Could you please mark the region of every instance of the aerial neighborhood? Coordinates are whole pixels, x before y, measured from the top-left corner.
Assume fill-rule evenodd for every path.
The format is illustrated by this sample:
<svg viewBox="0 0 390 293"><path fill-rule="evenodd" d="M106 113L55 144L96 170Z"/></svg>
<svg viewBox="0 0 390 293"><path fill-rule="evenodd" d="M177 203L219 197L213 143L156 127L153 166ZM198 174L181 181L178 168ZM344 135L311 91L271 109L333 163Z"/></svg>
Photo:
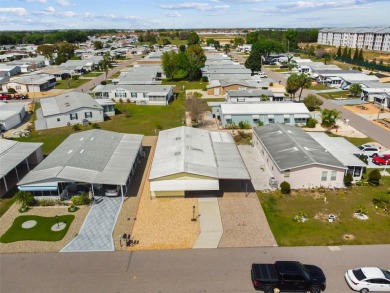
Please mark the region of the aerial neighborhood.
<svg viewBox="0 0 390 293"><path fill-rule="evenodd" d="M388 252L390 241L390 27L336 28L314 29L228 29L106 30L33 32L30 36L21 32L0 32L0 254L62 252L58 255L88 252L124 252L182 250L264 248L313 246L342 247L352 245L384 245ZM252 264L248 288L268 293L293 290L301 292L376 292L373 288L357 284L371 272L390 293L390 271L374 271L375 262L365 264L369 269L349 270L337 285L327 278L329 270L293 261L285 261L272 257L272 264ZM304 285L295 288L294 277Z"/></svg>

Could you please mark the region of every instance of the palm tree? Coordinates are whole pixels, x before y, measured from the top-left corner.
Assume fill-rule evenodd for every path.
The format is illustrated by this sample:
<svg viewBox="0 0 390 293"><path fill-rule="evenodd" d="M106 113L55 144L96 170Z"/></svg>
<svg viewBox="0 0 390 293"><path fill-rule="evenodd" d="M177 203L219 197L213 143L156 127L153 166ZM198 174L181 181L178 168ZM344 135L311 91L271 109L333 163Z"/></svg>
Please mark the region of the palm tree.
<svg viewBox="0 0 390 293"><path fill-rule="evenodd" d="M303 90L303 89L307 89L311 86L312 82L312 81L311 77L305 74L301 74L299 77L299 86L300 90L299 97L299 101L300 101Z"/></svg>

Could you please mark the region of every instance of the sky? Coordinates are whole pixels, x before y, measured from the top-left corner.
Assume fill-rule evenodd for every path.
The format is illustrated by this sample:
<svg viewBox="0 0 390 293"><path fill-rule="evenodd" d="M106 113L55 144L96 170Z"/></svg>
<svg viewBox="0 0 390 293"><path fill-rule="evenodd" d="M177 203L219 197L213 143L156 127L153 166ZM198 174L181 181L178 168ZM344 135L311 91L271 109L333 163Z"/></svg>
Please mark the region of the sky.
<svg viewBox="0 0 390 293"><path fill-rule="evenodd" d="M267 28L271 27L288 28L311 27L315 28L330 27L354 27L375 26L379 27L390 26L390 0L319 0L315 1L269 0L200 0L194 1L166 0L144 1L131 0L0 0L0 31L11 30L40 30L63 29L145 29L230 28Z"/></svg>

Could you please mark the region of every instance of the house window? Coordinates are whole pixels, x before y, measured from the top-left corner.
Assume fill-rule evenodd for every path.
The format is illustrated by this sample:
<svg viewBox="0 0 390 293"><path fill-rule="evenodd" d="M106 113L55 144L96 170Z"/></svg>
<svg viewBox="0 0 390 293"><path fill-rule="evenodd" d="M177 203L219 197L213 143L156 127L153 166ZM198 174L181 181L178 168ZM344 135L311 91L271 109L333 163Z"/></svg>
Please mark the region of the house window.
<svg viewBox="0 0 390 293"><path fill-rule="evenodd" d="M332 171L331 174L331 181L335 181L337 177L337 171Z"/></svg>
<svg viewBox="0 0 390 293"><path fill-rule="evenodd" d="M286 170L284 174L284 177L290 177L290 170Z"/></svg>
<svg viewBox="0 0 390 293"><path fill-rule="evenodd" d="M78 118L78 117L77 113L71 113L70 116L70 120L77 120Z"/></svg>
<svg viewBox="0 0 390 293"><path fill-rule="evenodd" d="M115 97L118 98L126 98L127 96L126 92L123 90L117 90L115 93Z"/></svg>
<svg viewBox="0 0 390 293"><path fill-rule="evenodd" d="M60 118L57 118L57 122L61 121L60 120Z"/></svg>
<svg viewBox="0 0 390 293"><path fill-rule="evenodd" d="M143 98L147 98L147 93L143 93Z"/></svg>
<svg viewBox="0 0 390 293"><path fill-rule="evenodd" d="M17 90L21 90L21 86L15 86L16 91Z"/></svg>
<svg viewBox="0 0 390 293"><path fill-rule="evenodd" d="M274 118L269 118L268 121L270 124L272 123L276 123L275 122Z"/></svg>
<svg viewBox="0 0 390 293"><path fill-rule="evenodd" d="M306 118L296 118L294 119L296 124L305 124L306 122Z"/></svg>
<svg viewBox="0 0 390 293"><path fill-rule="evenodd" d="M290 124L290 118L284 118L284 123L289 124Z"/></svg>
<svg viewBox="0 0 390 293"><path fill-rule="evenodd" d="M254 124L258 124L259 120L260 119L254 118L253 121Z"/></svg>
<svg viewBox="0 0 390 293"><path fill-rule="evenodd" d="M230 119L226 119L226 124L232 124L232 120Z"/></svg>
<svg viewBox="0 0 390 293"><path fill-rule="evenodd" d="M92 112L85 112L85 118L92 118Z"/></svg>
<svg viewBox="0 0 390 293"><path fill-rule="evenodd" d="M327 171L322 171L321 181L327 181L327 177L328 173Z"/></svg>
<svg viewBox="0 0 390 293"><path fill-rule="evenodd" d="M137 93L133 92L131 92L131 98L137 98Z"/></svg>

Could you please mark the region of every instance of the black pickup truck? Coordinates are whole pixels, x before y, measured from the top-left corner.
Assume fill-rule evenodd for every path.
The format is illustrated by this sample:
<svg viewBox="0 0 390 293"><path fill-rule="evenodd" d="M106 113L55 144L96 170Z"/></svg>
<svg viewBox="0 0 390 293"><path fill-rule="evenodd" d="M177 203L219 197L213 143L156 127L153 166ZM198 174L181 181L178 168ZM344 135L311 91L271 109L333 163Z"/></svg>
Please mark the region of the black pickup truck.
<svg viewBox="0 0 390 293"><path fill-rule="evenodd" d="M280 292L304 292L319 293L325 290L326 286L326 278L323 272L319 267L312 265L302 264L296 261L276 261L275 264L252 264L251 274L252 282L256 290L262 290L266 293L274 293L274 289L276 288L280 290Z"/></svg>

